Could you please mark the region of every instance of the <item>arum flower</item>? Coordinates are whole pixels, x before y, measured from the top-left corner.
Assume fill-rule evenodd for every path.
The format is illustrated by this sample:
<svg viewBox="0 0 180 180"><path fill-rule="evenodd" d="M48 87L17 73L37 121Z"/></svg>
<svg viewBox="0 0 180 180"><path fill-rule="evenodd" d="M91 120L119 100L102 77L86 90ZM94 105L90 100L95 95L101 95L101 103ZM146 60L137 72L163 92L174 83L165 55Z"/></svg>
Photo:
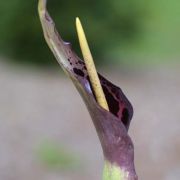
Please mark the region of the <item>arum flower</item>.
<svg viewBox="0 0 180 180"><path fill-rule="evenodd" d="M94 85L92 81L93 79L89 73L89 68L86 63L80 59L72 49L70 43L64 42L61 37L56 30L55 25L46 8L47 0L39 0L39 7L38 5L39 14L44 34L47 43L54 55L56 59L64 71L74 84L82 97L87 107L90 114L98 135L102 148L104 156L105 164L103 178L105 180L138 180L135 170L134 165L134 149L132 141L128 133L130 122L132 118L133 113L133 109L131 104L126 97L120 88L115 85L102 76L103 75L98 74L99 83L102 88L102 93L99 94L103 95L99 99L97 91L95 88L96 84ZM83 50L83 46L81 46L83 52L90 52L87 49ZM89 54L84 53L84 60ZM77 18L77 27L80 22ZM82 42L80 39L80 43Z"/></svg>

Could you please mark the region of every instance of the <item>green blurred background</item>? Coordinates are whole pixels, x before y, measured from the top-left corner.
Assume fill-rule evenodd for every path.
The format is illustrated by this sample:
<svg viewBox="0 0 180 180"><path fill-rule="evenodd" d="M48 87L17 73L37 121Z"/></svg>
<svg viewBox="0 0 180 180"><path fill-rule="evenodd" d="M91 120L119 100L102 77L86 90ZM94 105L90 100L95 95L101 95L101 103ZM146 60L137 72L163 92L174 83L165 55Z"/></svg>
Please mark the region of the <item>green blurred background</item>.
<svg viewBox="0 0 180 180"><path fill-rule="evenodd" d="M176 0L167 1L169 0L153 0L149 1L139 0L133 1L135 0L110 0L90 0L73 0L65 1L51 0L48 4L49 10L54 19L63 39L72 43L75 50L81 55L79 48L75 26L75 17L79 16L82 21L94 56L98 64L112 63L137 65L147 63L172 62L177 61L180 55L180 38L179 34L180 30L180 1ZM25 2L22 0L15 0L11 1L0 1L0 54L18 63L27 64L32 64L41 66L57 65L52 56L44 40L37 12L37 0L30 0Z"/></svg>

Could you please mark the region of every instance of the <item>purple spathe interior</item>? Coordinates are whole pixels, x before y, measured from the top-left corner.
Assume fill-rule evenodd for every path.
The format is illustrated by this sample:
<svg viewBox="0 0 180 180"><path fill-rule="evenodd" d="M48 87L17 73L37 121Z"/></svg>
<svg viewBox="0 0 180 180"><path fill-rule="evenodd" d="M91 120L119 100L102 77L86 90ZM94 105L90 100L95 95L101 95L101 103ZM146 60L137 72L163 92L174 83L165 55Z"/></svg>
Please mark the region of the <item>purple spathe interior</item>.
<svg viewBox="0 0 180 180"><path fill-rule="evenodd" d="M130 122L132 118L133 114L133 109L131 104L126 97L120 88L116 86L112 83L103 77L102 75L98 74L99 76L100 82L102 86L104 92L109 108L110 112L114 115L120 119L126 128L128 130ZM77 57L73 51L69 51L69 55L68 60L70 69L71 69L72 74L73 74L79 79L84 79L89 82L88 83L89 85L86 84L86 86L93 95L94 98L96 99L94 91L91 85L91 84L87 71L86 67L84 62Z"/></svg>

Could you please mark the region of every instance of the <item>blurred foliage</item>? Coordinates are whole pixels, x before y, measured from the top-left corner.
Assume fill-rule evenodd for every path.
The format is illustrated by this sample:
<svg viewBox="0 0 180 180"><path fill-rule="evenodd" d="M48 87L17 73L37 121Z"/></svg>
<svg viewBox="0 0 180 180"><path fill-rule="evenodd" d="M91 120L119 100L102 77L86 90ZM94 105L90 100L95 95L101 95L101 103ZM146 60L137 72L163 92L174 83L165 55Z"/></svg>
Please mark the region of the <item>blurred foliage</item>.
<svg viewBox="0 0 180 180"><path fill-rule="evenodd" d="M134 41L130 43L125 42L122 47L118 46L114 48L108 56L115 59L118 57L121 57L121 65L125 61L124 63L133 65L152 64L160 65L165 64L175 64L179 63L180 53L180 38L179 34L180 28L180 21L179 17L180 13L179 9L180 9L180 0L173 0L169 1L167 0L163 1L159 0L150 0L152 1L146 2L146 6L148 6L148 10L145 19L141 23L142 31L140 36Z"/></svg>
<svg viewBox="0 0 180 180"><path fill-rule="evenodd" d="M179 57L180 39L179 33L180 29L179 12L180 4L179 0L166 1L156 0L149 1L141 0L118 0L97 0L68 0L70 1L49 0L48 7L51 15L55 21L58 29L64 40L71 42L76 52L81 56L75 28L75 17L79 16L84 26L90 46L97 63L102 61L102 59L110 62L109 59L123 63L123 59L130 62L137 57L143 59L147 58L156 60L162 54L162 58L175 57ZM42 29L39 20L37 10L37 0L31 0L27 1L19 0L15 0L11 1L0 1L0 53L18 62L24 63L44 65L50 65L57 64L52 54L46 44L42 33Z"/></svg>
<svg viewBox="0 0 180 180"><path fill-rule="evenodd" d="M57 169L57 168L63 170L68 170L70 169L79 167L79 161L77 157L73 154L69 152L68 151L68 150L63 147L61 147L56 143L48 141L44 141L38 148L38 159L46 166L50 168Z"/></svg>
<svg viewBox="0 0 180 180"><path fill-rule="evenodd" d="M83 22L90 45L93 52L99 59L103 57L104 52L116 44L120 44L135 37L140 31L140 27L139 22L145 11L138 3L132 0L121 1L111 0L112 1L106 0L71 0L67 1L51 0L48 4L48 8L55 21L58 28L61 34L66 41L70 41L77 52L80 54L78 42L75 27L75 17L79 16ZM21 0L15 0L11 1L0 1L0 41L0 53L10 57L22 63L28 62L43 65L54 64L53 57L44 40L37 12L37 0L31 0L27 1Z"/></svg>

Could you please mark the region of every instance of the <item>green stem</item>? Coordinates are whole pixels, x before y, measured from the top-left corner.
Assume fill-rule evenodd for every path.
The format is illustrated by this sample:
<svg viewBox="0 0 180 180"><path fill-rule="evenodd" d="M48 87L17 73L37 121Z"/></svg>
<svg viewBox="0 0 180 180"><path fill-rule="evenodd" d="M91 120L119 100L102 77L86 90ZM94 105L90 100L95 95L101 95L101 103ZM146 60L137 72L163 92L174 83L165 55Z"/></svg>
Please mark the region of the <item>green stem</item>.
<svg viewBox="0 0 180 180"><path fill-rule="evenodd" d="M114 164L109 163L111 162L105 161L104 169L103 174L103 180L128 180L129 174L128 172L122 169L118 166L117 166Z"/></svg>

